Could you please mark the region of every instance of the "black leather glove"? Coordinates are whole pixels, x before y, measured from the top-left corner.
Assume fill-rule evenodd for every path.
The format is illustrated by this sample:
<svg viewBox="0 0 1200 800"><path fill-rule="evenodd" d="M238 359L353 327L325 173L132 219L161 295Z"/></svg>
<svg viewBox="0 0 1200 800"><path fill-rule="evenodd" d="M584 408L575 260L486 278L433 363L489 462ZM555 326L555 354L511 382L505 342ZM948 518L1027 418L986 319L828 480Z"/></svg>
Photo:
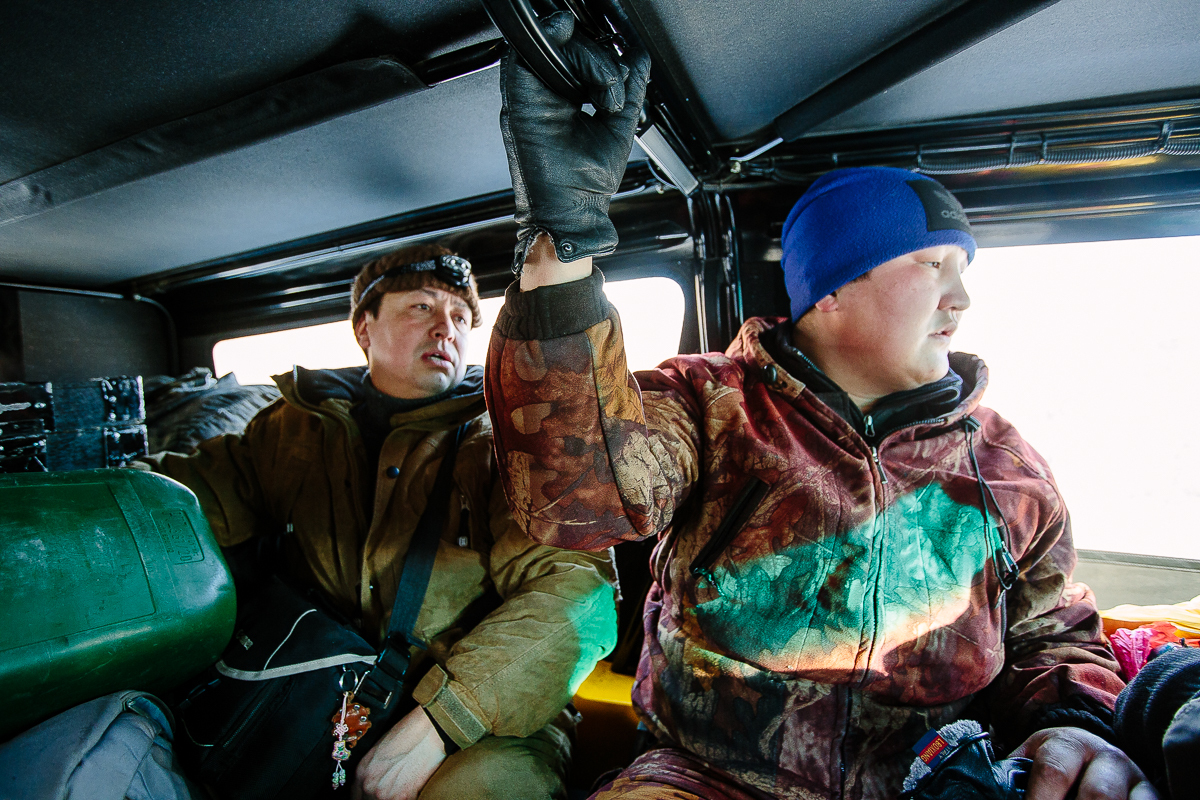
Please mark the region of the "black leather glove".
<svg viewBox="0 0 1200 800"><path fill-rule="evenodd" d="M1022 800L1025 794L1031 760L1023 758L1012 758L995 761L988 736L976 722L965 720L943 727L939 733L945 748L937 751L931 750L938 759L932 768L927 767L925 755L919 755L905 781L900 800Z"/></svg>
<svg viewBox="0 0 1200 800"><path fill-rule="evenodd" d="M549 234L561 262L613 252L619 239L608 215L609 202L624 173L645 96L650 68L649 55L632 45L621 57L582 36L573 37L574 17L568 12L556 12L542 24L586 89L596 114L588 115L578 106L554 93L526 68L511 48L501 61L501 130L507 152L516 202L515 219L520 226L513 270L519 274L527 253L539 234Z"/></svg>

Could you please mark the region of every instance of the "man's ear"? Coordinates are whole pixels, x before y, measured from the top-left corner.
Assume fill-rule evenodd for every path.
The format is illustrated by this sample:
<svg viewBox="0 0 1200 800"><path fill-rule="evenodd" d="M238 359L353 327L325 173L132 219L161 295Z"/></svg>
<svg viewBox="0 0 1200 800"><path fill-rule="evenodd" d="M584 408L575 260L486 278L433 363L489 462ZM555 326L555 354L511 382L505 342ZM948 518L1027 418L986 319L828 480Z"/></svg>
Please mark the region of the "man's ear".
<svg viewBox="0 0 1200 800"><path fill-rule="evenodd" d="M370 343L367 325L367 319L370 314L366 311L358 320L354 325L354 332L356 340L360 347L365 353L368 351Z"/></svg>
<svg viewBox="0 0 1200 800"><path fill-rule="evenodd" d="M836 291L818 300L813 306L818 310L824 312L833 312L839 310L839 306Z"/></svg>

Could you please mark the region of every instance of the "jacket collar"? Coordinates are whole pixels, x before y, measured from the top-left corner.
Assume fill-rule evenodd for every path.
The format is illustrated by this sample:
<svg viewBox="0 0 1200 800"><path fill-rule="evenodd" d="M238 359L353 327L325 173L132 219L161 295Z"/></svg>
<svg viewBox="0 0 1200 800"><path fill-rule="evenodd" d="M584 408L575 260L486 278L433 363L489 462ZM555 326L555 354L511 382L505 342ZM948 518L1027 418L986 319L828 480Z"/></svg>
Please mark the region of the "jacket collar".
<svg viewBox="0 0 1200 800"><path fill-rule="evenodd" d="M829 388L845 394L809 361L810 369L797 376L772 355L767 343L772 336L785 336L786 328L777 330L789 324L789 319L756 317L746 321L726 352L727 356L749 368L759 371L770 388L794 402L805 399L833 412L844 420L848 416L833 408L822 396L829 397ZM978 408L988 380L988 370L982 359L967 353L951 353L949 359L952 372L961 378L961 388L956 405L939 407L940 412L928 427L952 424L968 417ZM914 391L913 399L923 399L926 386ZM848 419L849 424L862 434L863 426ZM938 389L943 380L927 386L934 392ZM903 402L900 392L890 398Z"/></svg>
<svg viewBox="0 0 1200 800"><path fill-rule="evenodd" d="M336 418L346 422L351 420L350 410L365 399L366 395L363 379L368 369L364 366L327 370L312 370L296 365L291 372L272 377L288 404L306 411ZM464 378L446 398L419 408L396 414L392 418L393 427L403 426L423 430L442 430L459 425L483 413L485 409L483 390L483 367L475 365L468 366Z"/></svg>

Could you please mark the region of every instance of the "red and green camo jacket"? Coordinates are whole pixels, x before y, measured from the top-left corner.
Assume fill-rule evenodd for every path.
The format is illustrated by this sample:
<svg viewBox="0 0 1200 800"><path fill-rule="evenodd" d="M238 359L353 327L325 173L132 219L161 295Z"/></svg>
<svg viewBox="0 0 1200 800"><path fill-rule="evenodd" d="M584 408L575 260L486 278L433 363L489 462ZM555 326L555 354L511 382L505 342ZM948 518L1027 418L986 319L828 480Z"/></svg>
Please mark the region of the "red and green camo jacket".
<svg viewBox="0 0 1200 800"><path fill-rule="evenodd" d="M679 746L762 791L784 798L894 798L923 733L969 713L986 715L1002 742L1014 746L1035 729L1071 723L1100 732L1122 686L1090 590L1070 580L1076 559L1067 511L1046 463L1001 416L979 405L987 380L986 366L977 357L955 353L952 363L964 380L963 401L946 417L896 430L877 443L877 456L855 429L771 359L759 337L780 320L750 319L725 354L680 356L633 376L627 371L619 317L604 299L600 273L587 279L525 293L512 286L489 346L486 392L504 484L515 518L536 540L559 547L598 550L626 541L657 537L634 700L641 717L661 741ZM999 530L987 531L967 436L968 417L979 421L972 443L980 470L1010 528L1010 548L1021 573L1013 589L1002 591L995 566Z"/></svg>

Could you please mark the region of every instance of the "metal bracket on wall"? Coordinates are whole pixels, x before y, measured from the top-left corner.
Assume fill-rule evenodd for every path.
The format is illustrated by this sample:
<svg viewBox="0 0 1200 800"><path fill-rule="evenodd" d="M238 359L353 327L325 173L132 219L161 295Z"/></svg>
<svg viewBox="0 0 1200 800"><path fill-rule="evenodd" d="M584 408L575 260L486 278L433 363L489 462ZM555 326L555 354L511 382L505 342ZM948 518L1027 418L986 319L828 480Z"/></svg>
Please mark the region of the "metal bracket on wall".
<svg viewBox="0 0 1200 800"><path fill-rule="evenodd" d="M647 154L660 172L665 181L681 192L685 196L690 196L701 184L660 131L656 125L652 124L635 137L638 144Z"/></svg>

